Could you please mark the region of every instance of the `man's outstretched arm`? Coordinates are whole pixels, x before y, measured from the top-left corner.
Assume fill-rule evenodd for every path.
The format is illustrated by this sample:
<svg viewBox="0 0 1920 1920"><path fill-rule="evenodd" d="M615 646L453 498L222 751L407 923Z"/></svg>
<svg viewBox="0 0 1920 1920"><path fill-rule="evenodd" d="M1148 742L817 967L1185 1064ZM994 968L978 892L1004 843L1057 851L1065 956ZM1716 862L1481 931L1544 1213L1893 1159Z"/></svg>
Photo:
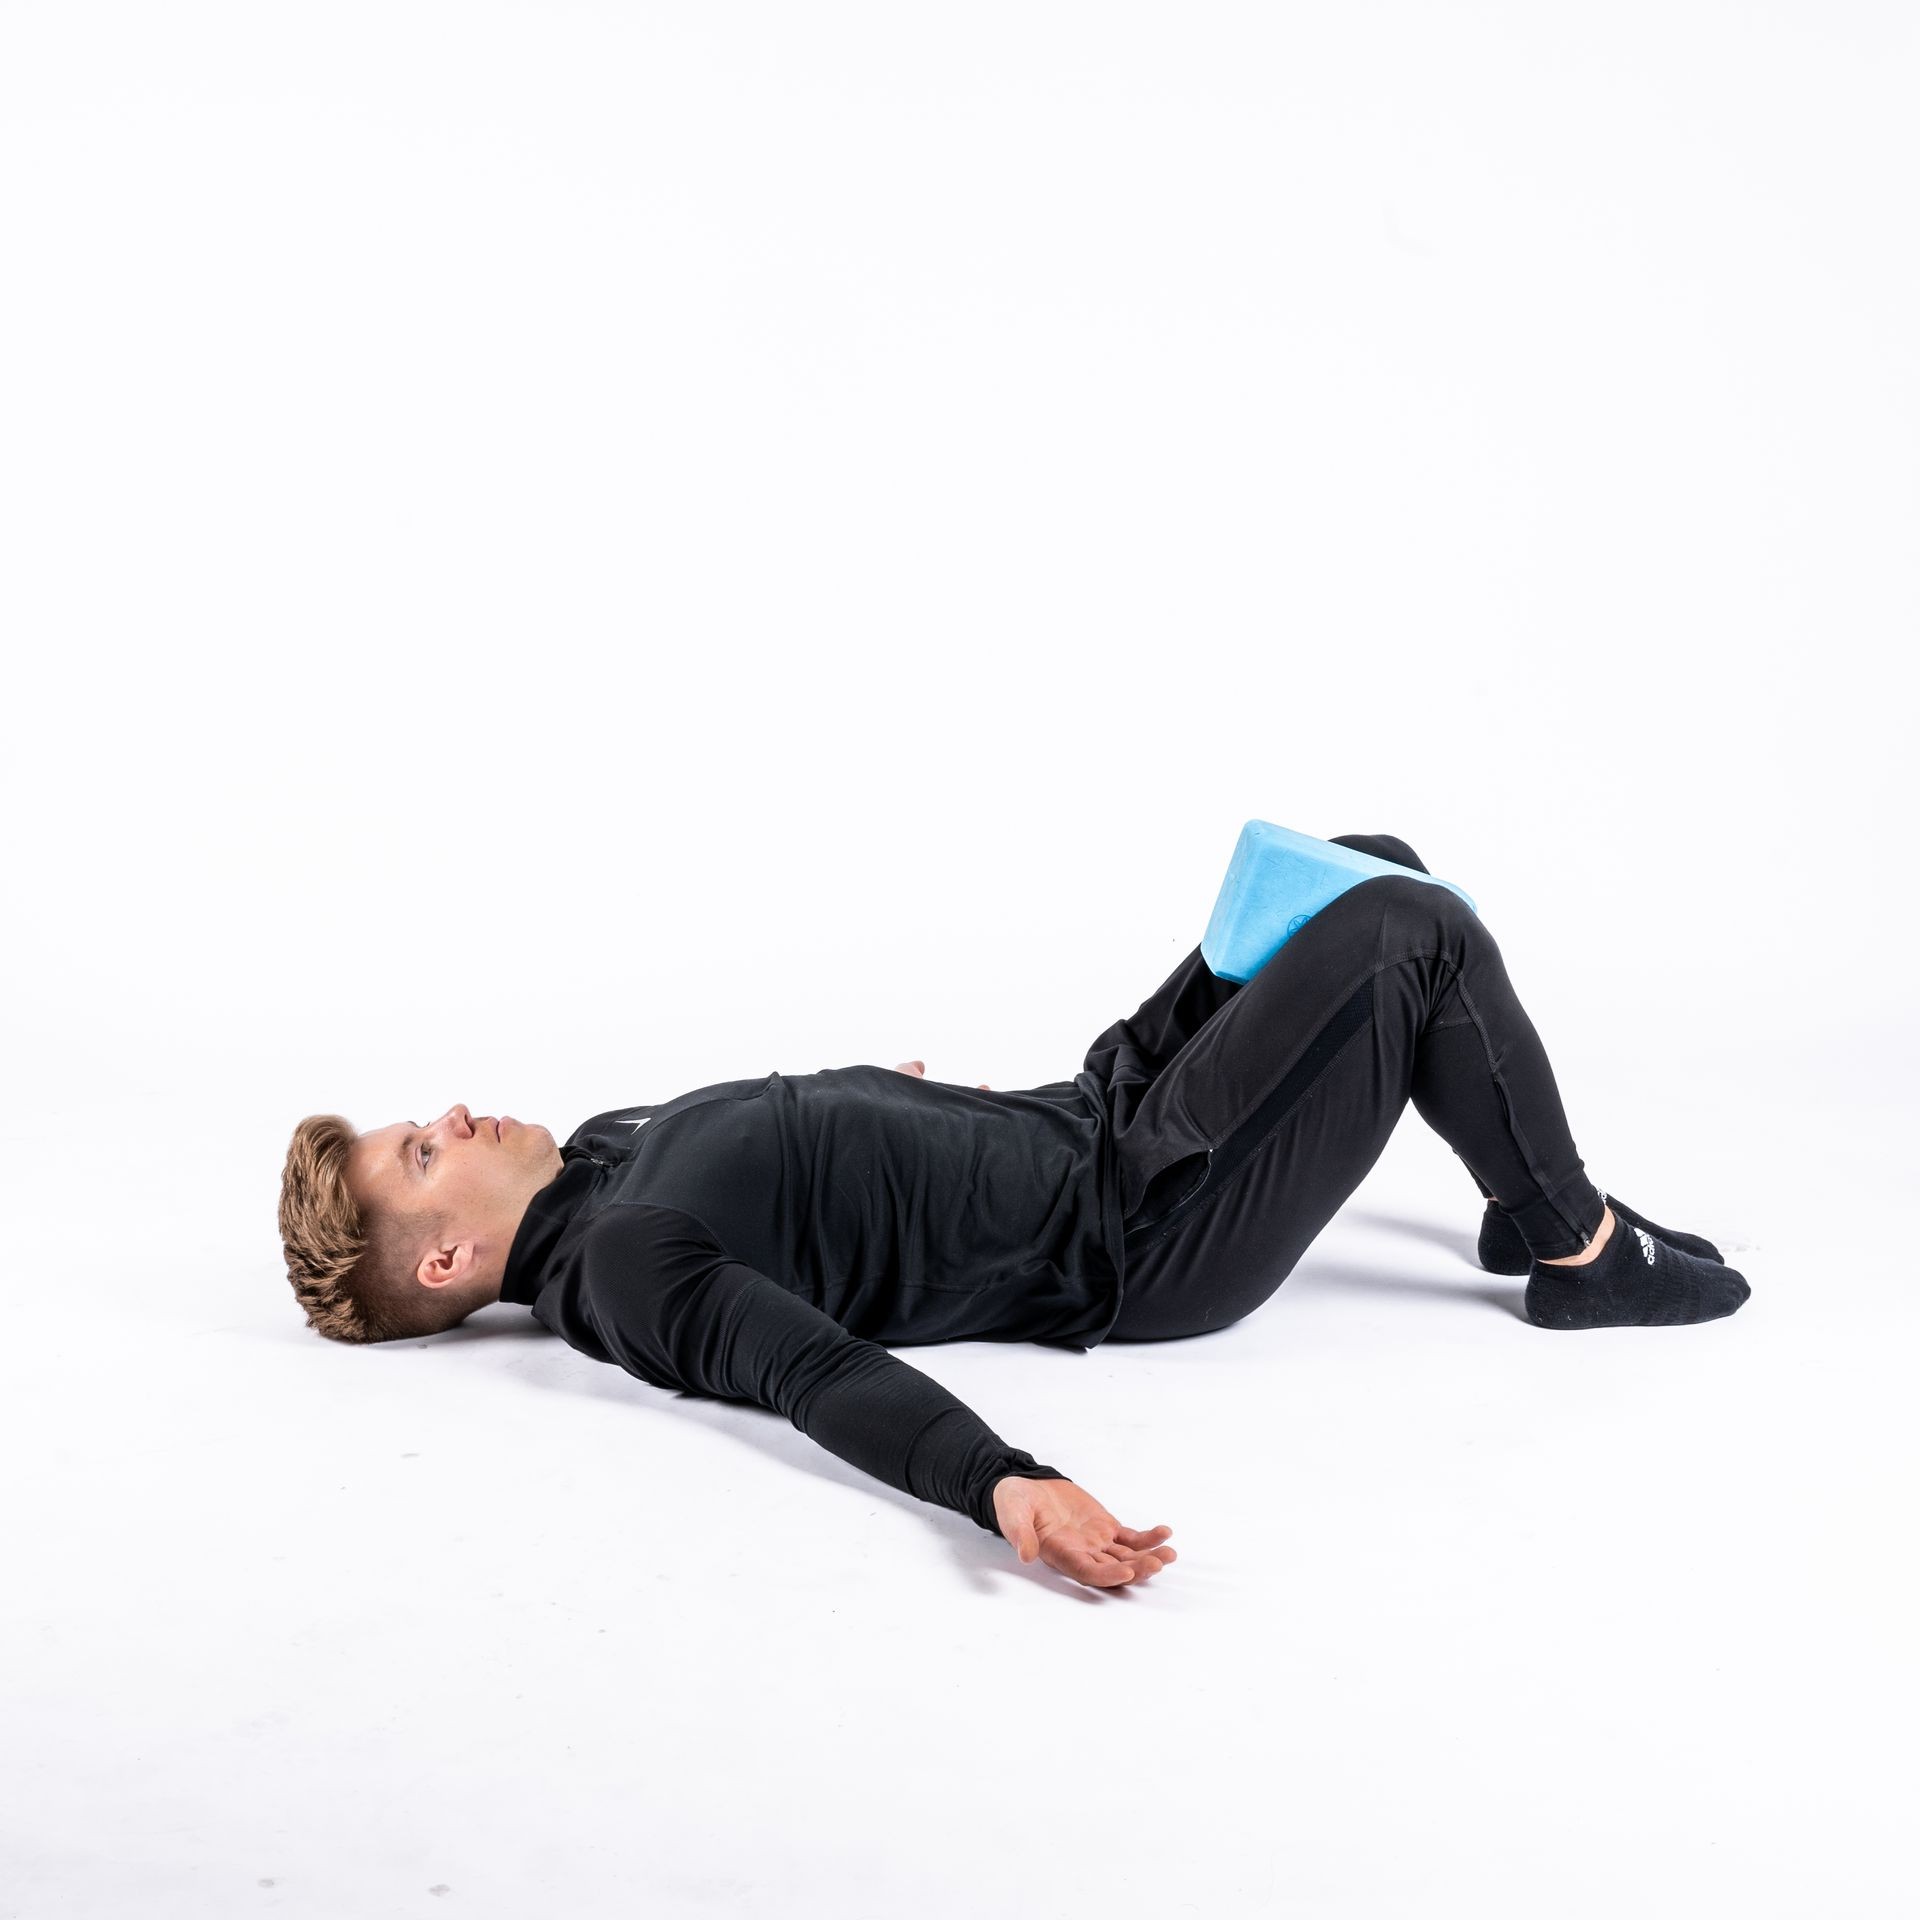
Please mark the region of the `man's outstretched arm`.
<svg viewBox="0 0 1920 1920"><path fill-rule="evenodd" d="M896 1488L968 1516L984 1529L1011 1540L1024 1561L1038 1557L1086 1585L1124 1584L1147 1576L1173 1555L1151 1535L1121 1528L1098 1502L1056 1469L1009 1445L946 1387L721 1250L700 1221L674 1208L618 1202L593 1221L583 1251L586 1304L603 1344L617 1363L650 1383L768 1407L847 1462Z"/></svg>

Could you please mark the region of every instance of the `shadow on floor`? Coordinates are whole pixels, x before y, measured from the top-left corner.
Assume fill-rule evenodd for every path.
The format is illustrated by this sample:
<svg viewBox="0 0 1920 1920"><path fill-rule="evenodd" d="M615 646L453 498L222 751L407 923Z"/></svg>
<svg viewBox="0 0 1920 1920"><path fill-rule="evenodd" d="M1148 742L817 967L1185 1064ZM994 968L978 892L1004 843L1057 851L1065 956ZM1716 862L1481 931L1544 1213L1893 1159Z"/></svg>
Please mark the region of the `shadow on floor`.
<svg viewBox="0 0 1920 1920"><path fill-rule="evenodd" d="M1525 1322L1524 1298L1525 1280L1506 1281L1486 1273L1479 1263L1477 1225L1472 1231L1437 1225L1430 1220L1363 1208L1343 1209L1338 1219L1419 1239L1455 1255L1474 1272L1478 1284L1463 1286L1455 1283L1342 1262L1316 1259L1310 1251L1302 1263L1302 1271L1331 1276L1344 1285L1369 1287L1379 1291L1436 1293L1483 1302Z"/></svg>
<svg viewBox="0 0 1920 1920"><path fill-rule="evenodd" d="M1346 1208L1337 1217L1341 1220L1397 1232L1425 1241L1454 1253L1479 1273L1478 1240L1478 1225L1471 1231L1434 1225L1431 1221L1367 1209Z"/></svg>
<svg viewBox="0 0 1920 1920"><path fill-rule="evenodd" d="M1525 1322L1524 1283L1499 1281L1493 1276L1482 1276L1484 1284L1466 1284L1318 1256L1309 1252L1286 1284L1294 1285L1301 1279L1317 1282L1324 1279L1344 1289L1363 1288L1379 1292L1434 1295L1491 1306Z"/></svg>
<svg viewBox="0 0 1920 1920"><path fill-rule="evenodd" d="M1022 1564L1002 1539L976 1526L970 1517L926 1501L874 1477L813 1441L777 1411L747 1403L658 1389L615 1365L586 1361L522 1308L516 1315L491 1310L432 1338L432 1344L455 1344L471 1340L502 1341L527 1348L508 1359L506 1371L534 1390L619 1403L635 1416L635 1449L645 1456L644 1417L697 1421L722 1435L729 1442L765 1456L773 1473L796 1472L851 1490L866 1500L915 1514L943 1533L961 1575L982 1595L1009 1578L1040 1586L1066 1599L1088 1605L1141 1604L1129 1588L1093 1589L1070 1582L1040 1561ZM912 1365L915 1351L905 1347L898 1356Z"/></svg>

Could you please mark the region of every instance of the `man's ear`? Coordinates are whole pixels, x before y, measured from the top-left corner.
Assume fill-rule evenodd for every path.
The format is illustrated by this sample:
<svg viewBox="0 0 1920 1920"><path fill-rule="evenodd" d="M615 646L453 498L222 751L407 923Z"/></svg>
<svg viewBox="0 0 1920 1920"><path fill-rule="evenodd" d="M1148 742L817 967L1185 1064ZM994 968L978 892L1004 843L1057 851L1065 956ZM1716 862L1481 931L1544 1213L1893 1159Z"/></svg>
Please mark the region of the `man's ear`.
<svg viewBox="0 0 1920 1920"><path fill-rule="evenodd" d="M432 1289L459 1283L472 1271L475 1259L475 1248L473 1242L461 1241L438 1245L421 1259L416 1276L421 1283Z"/></svg>

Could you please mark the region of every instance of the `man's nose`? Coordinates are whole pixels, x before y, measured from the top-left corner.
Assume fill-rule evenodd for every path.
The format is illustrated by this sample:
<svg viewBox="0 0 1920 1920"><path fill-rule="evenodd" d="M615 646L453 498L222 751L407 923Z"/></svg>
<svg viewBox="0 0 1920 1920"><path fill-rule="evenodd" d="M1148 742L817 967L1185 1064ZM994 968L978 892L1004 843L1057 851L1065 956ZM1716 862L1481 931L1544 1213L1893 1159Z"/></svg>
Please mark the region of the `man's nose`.
<svg viewBox="0 0 1920 1920"><path fill-rule="evenodd" d="M451 1123L451 1130L460 1135L470 1136L475 1132L470 1111L462 1104L454 1104L442 1118L443 1122Z"/></svg>

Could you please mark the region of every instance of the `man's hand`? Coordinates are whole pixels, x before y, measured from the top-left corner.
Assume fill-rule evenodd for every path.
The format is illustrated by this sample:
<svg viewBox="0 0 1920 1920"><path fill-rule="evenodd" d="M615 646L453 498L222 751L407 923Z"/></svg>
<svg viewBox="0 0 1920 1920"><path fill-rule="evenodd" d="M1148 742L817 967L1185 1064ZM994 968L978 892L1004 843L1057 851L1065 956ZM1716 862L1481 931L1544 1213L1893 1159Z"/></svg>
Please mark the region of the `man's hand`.
<svg viewBox="0 0 1920 1920"><path fill-rule="evenodd" d="M908 1073L917 1077L925 1077L925 1062L920 1060L914 1060L897 1064L896 1070ZM987 1083L976 1083L981 1090L991 1090Z"/></svg>
<svg viewBox="0 0 1920 1920"><path fill-rule="evenodd" d="M1038 1558L1075 1581L1098 1588L1141 1583L1177 1558L1175 1550L1163 1543L1172 1530L1164 1524L1145 1532L1125 1527L1083 1488L1068 1480L1006 1476L994 1484L993 1501L997 1526L1025 1563Z"/></svg>

